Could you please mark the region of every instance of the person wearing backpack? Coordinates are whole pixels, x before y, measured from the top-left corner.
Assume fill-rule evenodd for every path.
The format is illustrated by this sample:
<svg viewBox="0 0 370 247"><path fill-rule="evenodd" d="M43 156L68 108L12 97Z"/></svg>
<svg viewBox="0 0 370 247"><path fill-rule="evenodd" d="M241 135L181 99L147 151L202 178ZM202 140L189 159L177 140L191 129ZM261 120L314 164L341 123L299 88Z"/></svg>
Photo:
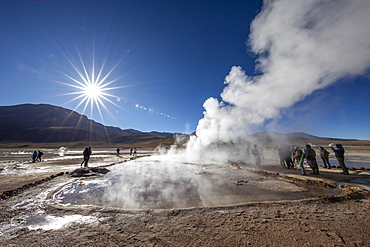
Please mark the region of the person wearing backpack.
<svg viewBox="0 0 370 247"><path fill-rule="evenodd" d="M316 159L316 155L315 151L311 148L311 145L307 144L305 149L304 150L305 156L307 160L308 164L312 170L312 173L315 175L319 175L319 170L318 165Z"/></svg>

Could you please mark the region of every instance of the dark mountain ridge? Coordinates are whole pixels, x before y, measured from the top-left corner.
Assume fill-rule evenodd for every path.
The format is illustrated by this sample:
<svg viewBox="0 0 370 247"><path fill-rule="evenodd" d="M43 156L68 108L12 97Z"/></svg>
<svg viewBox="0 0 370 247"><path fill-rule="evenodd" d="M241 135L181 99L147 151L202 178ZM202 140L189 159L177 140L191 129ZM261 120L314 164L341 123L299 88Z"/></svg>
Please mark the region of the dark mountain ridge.
<svg viewBox="0 0 370 247"><path fill-rule="evenodd" d="M37 143L80 143L80 145L85 145L89 143L122 144L132 145L144 142L146 146L154 147L161 144L166 145L170 145L174 143L174 137L180 133L156 132L157 131L148 132L143 132L133 129L121 129L117 127L109 126L105 126L90 119L74 111L62 107L45 104L21 104L23 105L5 106L0 106L0 142L15 142L20 143L24 142ZM354 139L344 139L320 137L311 135L301 132L296 132L284 134L273 132L262 132L251 135L262 144L281 143L314 143L347 142L362 142Z"/></svg>
<svg viewBox="0 0 370 247"><path fill-rule="evenodd" d="M132 143L136 140L159 141L174 136L169 133L158 133L160 132L146 133L131 129L123 130L117 127L105 126L90 119L74 111L61 107L45 104L21 104L23 105L5 106L0 106L0 129L2 130L0 134L0 141L27 142L39 143L56 142L78 142L76 141L93 142L120 143Z"/></svg>

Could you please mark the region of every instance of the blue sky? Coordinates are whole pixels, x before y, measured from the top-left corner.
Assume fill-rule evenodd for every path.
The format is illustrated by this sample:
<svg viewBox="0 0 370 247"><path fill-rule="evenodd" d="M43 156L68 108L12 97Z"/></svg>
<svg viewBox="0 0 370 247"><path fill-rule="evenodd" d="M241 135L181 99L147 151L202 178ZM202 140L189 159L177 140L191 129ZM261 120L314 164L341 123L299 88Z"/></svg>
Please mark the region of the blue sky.
<svg viewBox="0 0 370 247"><path fill-rule="evenodd" d="M77 95L67 95L80 90L62 83L78 85L71 78L80 80L76 70L83 72L82 61L90 75L94 63L96 75L103 66L102 75L111 72L105 82L114 81L106 88L115 88L106 92L115 96L106 97L115 104L103 100L109 112L102 108L102 117L94 107L92 116L89 109L84 113L98 122L126 129L131 128L144 131L189 132L195 131L199 120L203 117L203 104L210 96L222 100L220 95L225 86L223 82L233 66L240 66L249 77L264 74L256 69L258 56L248 44L251 24L261 10L262 1L224 0L201 1L197 0L177 1L166 0L152 1L146 0L68 1L0 1L0 29L1 33L0 80L2 87L0 95L0 105L13 105L27 103L45 103L75 109L80 100L70 101ZM369 73L363 72L348 76L342 76L332 83L305 96L292 106L280 109L279 113L252 131L272 130L278 132L291 132L300 131L319 136L345 138L370 139L368 124L370 120L369 101ZM75 110L83 114L83 104Z"/></svg>

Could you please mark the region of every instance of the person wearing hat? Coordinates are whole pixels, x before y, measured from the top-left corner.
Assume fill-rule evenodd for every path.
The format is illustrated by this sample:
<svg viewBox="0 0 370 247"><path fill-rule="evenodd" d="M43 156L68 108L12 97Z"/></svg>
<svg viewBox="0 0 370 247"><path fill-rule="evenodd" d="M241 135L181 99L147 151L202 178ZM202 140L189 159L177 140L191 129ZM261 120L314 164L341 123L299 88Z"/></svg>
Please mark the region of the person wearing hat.
<svg viewBox="0 0 370 247"><path fill-rule="evenodd" d="M339 164L343 171L342 174L347 175L349 175L348 169L345 164L344 159L344 155L345 151L341 144L336 144L334 145L338 148L336 149L332 147L334 146L331 146L331 149L334 151L335 155L336 158Z"/></svg>

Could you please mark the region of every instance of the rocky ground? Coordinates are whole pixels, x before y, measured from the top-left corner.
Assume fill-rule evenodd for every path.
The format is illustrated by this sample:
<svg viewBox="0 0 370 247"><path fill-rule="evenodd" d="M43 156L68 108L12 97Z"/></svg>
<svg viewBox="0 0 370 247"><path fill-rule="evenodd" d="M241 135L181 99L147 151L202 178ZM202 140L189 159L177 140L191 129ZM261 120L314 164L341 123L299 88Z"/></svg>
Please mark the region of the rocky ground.
<svg viewBox="0 0 370 247"><path fill-rule="evenodd" d="M340 196L322 197L291 201L249 203L219 207L155 210L125 210L89 206L83 207L66 207L55 204L51 196L61 185L80 178L73 177L65 173L76 169L77 161L53 161L43 163L44 167L52 165L64 167L70 165L70 169L55 169L45 173L1 176L0 185L1 191L15 191L0 198L0 246L7 246L370 246L370 225L369 218L370 208L369 191L370 173L365 170L352 170L348 176L340 174L340 169L322 169L319 176L309 175L302 177L296 169L284 169L278 166L276 161L264 160L262 170L235 164L239 169L247 169L268 176L273 176L283 179L317 186L340 187L343 192ZM98 158L94 161L108 164L123 161L113 156L109 158Z"/></svg>

